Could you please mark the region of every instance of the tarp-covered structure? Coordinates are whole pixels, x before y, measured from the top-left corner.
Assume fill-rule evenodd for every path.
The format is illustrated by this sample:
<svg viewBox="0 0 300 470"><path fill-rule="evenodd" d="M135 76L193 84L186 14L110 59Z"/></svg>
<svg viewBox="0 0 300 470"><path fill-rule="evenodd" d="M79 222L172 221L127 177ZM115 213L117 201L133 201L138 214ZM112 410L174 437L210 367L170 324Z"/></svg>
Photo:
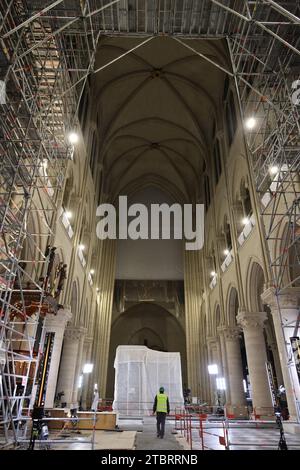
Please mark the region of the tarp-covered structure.
<svg viewBox="0 0 300 470"><path fill-rule="evenodd" d="M115 371L115 385L113 409L121 415L128 416L139 416L151 414L155 396L158 392L159 388L163 386L169 398L171 410L182 406L184 402L182 385L181 360L179 352L162 352L149 349L144 346L133 346L118 346L114 363Z"/></svg>

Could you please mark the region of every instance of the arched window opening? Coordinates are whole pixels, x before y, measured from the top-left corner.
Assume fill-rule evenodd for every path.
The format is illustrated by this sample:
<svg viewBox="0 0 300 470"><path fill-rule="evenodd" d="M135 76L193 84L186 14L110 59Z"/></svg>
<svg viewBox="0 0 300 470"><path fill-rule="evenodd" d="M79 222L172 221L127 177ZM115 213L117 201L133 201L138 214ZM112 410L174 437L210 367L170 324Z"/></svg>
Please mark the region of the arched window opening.
<svg viewBox="0 0 300 470"><path fill-rule="evenodd" d="M252 207L250 194L249 189L245 186L244 185L241 192L242 202L244 217L248 218L251 217L251 216L253 212Z"/></svg>
<svg viewBox="0 0 300 470"><path fill-rule="evenodd" d="M96 200L99 205L101 201L102 188L103 178L103 169L100 167L99 166L98 177L97 192L97 196Z"/></svg>
<svg viewBox="0 0 300 470"><path fill-rule="evenodd" d="M263 302L262 304L261 294L263 293L265 280L264 273L262 267L257 262L253 262L251 266L249 277L248 286L249 304L251 311L256 312L260 312L264 311Z"/></svg>
<svg viewBox="0 0 300 470"><path fill-rule="evenodd" d="M218 305L216 309L216 315L215 313L216 317L215 319L216 325L216 329L221 326L221 321L220 306Z"/></svg>
<svg viewBox="0 0 300 470"><path fill-rule="evenodd" d="M214 170L215 174L215 178L216 184L218 183L220 176L222 172L222 168L221 155L220 143L219 139L216 139L213 150Z"/></svg>
<svg viewBox="0 0 300 470"><path fill-rule="evenodd" d="M216 265L217 267L216 259L216 255L215 250L212 246L209 253L208 257L207 255L207 260L208 276L209 282L216 278Z"/></svg>
<svg viewBox="0 0 300 470"><path fill-rule="evenodd" d="M239 312L239 308L238 295L237 291L233 286L230 291L228 306L229 312L228 311L229 318L229 322L230 326L236 326L237 322L236 318Z"/></svg>
<svg viewBox="0 0 300 470"><path fill-rule="evenodd" d="M97 140L96 131L93 131L92 137L92 141L90 155L90 168L92 172L92 175L94 175L95 166L97 154Z"/></svg>
<svg viewBox="0 0 300 470"><path fill-rule="evenodd" d="M65 186L62 203L62 206L64 210L68 210L70 207L71 194L73 187L73 180L72 176L69 176L66 180Z"/></svg>
<svg viewBox="0 0 300 470"><path fill-rule="evenodd" d="M291 242L290 241L289 253L289 257L290 275L291 283L293 287L299 287L300 285L300 238L299 240L300 232L300 226L298 225L296 226L297 240L293 235Z"/></svg>
<svg viewBox="0 0 300 470"><path fill-rule="evenodd" d="M224 233L226 246L226 250L227 250L230 252L232 249L232 243L231 230L230 225L226 217L224 227Z"/></svg>
<svg viewBox="0 0 300 470"><path fill-rule="evenodd" d="M72 319L74 319L75 320L77 316L78 304L78 297L79 299L78 292L77 283L75 280L72 285L71 298L71 303L70 301L72 315Z"/></svg>
<svg viewBox="0 0 300 470"><path fill-rule="evenodd" d="M205 210L207 211L209 207L211 202L210 185L209 177L206 173L204 176L204 187L205 205Z"/></svg>
<svg viewBox="0 0 300 470"><path fill-rule="evenodd" d="M90 76L88 76L87 79L86 85L79 104L78 113L79 121L81 126L82 132L83 133L84 133L87 123L87 115L89 107L89 96L90 80Z"/></svg>
<svg viewBox="0 0 300 470"><path fill-rule="evenodd" d="M281 242L279 245L280 247L278 262L278 271L277 275L279 284L289 285L293 287L300 287L300 225L295 220L294 216L292 221L290 219L290 223L286 224L285 229L283 230Z"/></svg>
<svg viewBox="0 0 300 470"><path fill-rule="evenodd" d="M229 84L229 79L228 75L226 75L224 83L223 100L223 101L227 101L226 100L228 94L229 88L230 82Z"/></svg>
<svg viewBox="0 0 300 470"><path fill-rule="evenodd" d="M225 112L227 131L229 145L231 146L232 143L234 138L237 127L237 119L235 105L233 92L230 90L228 94L227 100L225 107Z"/></svg>

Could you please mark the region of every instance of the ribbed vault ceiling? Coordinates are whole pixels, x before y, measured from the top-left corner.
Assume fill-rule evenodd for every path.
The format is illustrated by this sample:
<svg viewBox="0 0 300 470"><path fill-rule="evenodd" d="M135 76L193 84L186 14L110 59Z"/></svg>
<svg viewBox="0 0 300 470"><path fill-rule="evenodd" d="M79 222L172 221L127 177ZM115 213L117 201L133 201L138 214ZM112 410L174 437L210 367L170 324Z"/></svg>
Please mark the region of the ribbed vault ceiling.
<svg viewBox="0 0 300 470"><path fill-rule="evenodd" d="M146 185L156 185L168 191L177 200L193 201L200 183L199 179L205 165L211 157L211 150L214 123L220 113L225 77L224 73L171 38L158 37L93 76L93 99L98 121L98 129L101 145L100 156L102 160L108 186L105 190L113 197L122 194L129 194ZM96 69L116 58L142 41L136 38L113 38L105 37L100 42L95 65ZM187 44L222 65L226 65L226 48L222 41L189 40Z"/></svg>

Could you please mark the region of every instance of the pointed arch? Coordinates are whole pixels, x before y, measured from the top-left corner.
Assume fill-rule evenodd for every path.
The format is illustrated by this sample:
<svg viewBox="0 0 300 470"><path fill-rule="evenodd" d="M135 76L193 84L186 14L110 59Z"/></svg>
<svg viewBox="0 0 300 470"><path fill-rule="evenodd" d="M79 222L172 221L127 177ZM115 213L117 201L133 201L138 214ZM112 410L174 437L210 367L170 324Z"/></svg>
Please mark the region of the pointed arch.
<svg viewBox="0 0 300 470"><path fill-rule="evenodd" d="M239 303L238 292L235 286L231 286L228 291L227 302L227 308L226 306L227 314L227 321L230 327L231 326L236 326L237 322L236 318L239 312Z"/></svg>
<svg viewBox="0 0 300 470"><path fill-rule="evenodd" d="M256 260L252 259L249 264L248 271L247 287L248 301L248 305L251 312L263 312L263 304L261 299L261 295L264 289L265 279L264 271L260 263Z"/></svg>

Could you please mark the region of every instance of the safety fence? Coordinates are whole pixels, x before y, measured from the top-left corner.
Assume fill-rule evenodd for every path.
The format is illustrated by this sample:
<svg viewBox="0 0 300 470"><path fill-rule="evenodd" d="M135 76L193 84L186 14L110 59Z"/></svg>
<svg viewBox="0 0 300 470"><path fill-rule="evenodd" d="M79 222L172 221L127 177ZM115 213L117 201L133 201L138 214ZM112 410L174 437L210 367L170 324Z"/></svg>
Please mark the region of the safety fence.
<svg viewBox="0 0 300 470"><path fill-rule="evenodd" d="M254 422L257 424L265 422L271 423L276 421L276 417L274 407L260 407L240 406L233 406L229 405L224 407L224 417L230 421L242 421L244 420ZM284 421L286 419L286 415L285 410L282 410L281 416Z"/></svg>
<svg viewBox="0 0 300 470"><path fill-rule="evenodd" d="M221 429L221 434L214 431L214 426L209 428L206 427L208 415L203 413L195 414L191 414L187 409L177 409L175 412L175 430L180 432L186 440L190 449L193 450L193 443L200 440L201 450L212 450L211 446L207 445L205 437L209 435L217 439L218 444L225 447L226 450L229 446L228 434L224 420L216 423L217 429ZM195 436L195 430L198 437Z"/></svg>
<svg viewBox="0 0 300 470"><path fill-rule="evenodd" d="M272 419L267 419L263 420L261 415L253 414L258 419L241 419L229 418L224 415L219 417L210 413L192 413L188 410L184 408L179 408L175 410L175 430L181 434L185 439L190 450L235 450L244 448L267 449L278 449L281 436L278 426L278 421L274 422L274 409ZM300 449L300 444L296 437L290 447L294 449ZM273 435L266 435L266 430L272 430ZM265 430L264 434L257 434L258 429ZM265 416L270 417L266 412L270 410L264 409ZM215 411L212 406L209 411Z"/></svg>
<svg viewBox="0 0 300 470"><path fill-rule="evenodd" d="M274 408L270 407L260 407L242 406L224 405L226 406L203 404L193 404L171 403L170 406L171 407L169 417L171 418L178 414L178 410L184 410L184 412L193 415L191 416L206 415L208 421L213 420L219 420L226 419L230 421L234 421L238 420L243 421L252 421L257 423L257 424L265 422L276 422L276 417L274 413ZM100 412L110 412L115 411L121 416L149 416L152 412L153 402L145 401L115 401L111 398L107 399L100 399L99 401L97 410Z"/></svg>

